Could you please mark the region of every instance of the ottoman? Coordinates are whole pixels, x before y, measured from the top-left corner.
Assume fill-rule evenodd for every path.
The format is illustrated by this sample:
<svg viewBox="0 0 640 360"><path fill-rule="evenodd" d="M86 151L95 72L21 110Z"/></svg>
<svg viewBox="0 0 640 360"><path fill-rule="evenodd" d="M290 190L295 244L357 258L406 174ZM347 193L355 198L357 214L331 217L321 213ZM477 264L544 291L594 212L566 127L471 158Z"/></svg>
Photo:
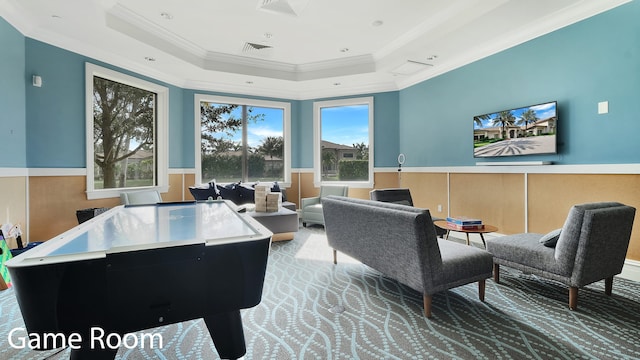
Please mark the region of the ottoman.
<svg viewBox="0 0 640 360"><path fill-rule="evenodd" d="M268 229L273 233L272 241L292 240L294 237L294 233L298 231L299 225L297 212L284 207L282 207L276 212L263 212L247 211L247 214L252 217Z"/></svg>

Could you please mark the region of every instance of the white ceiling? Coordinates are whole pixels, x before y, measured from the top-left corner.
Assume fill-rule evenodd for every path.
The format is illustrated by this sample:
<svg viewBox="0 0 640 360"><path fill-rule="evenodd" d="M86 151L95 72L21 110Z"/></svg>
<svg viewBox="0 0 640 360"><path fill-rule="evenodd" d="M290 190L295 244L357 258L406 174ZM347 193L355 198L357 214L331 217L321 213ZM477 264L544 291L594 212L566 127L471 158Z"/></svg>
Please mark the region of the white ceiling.
<svg viewBox="0 0 640 360"><path fill-rule="evenodd" d="M295 99L304 99L399 90L625 3L631 0L180 0L0 0L0 15L26 36L185 88Z"/></svg>

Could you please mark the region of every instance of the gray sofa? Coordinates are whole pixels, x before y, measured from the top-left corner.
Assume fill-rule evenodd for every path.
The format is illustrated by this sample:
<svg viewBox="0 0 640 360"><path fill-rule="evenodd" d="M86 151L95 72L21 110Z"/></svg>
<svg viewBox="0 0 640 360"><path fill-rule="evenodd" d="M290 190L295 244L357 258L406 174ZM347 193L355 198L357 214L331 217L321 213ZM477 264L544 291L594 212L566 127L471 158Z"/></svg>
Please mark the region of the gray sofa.
<svg viewBox="0 0 640 360"><path fill-rule="evenodd" d="M601 202L576 205L571 208L562 228L546 234L528 233L517 234L490 239L486 241L487 250L494 256L494 280L498 284L500 265L506 266L539 276L555 280L569 286L569 309L577 309L578 288L605 279L605 294L611 295L613 277L622 271L630 239L635 213L635 208L615 202Z"/></svg>
<svg viewBox="0 0 640 360"><path fill-rule="evenodd" d="M327 196L322 200L325 223L325 229L329 245L334 249L334 263L337 263L337 251L347 254L385 275L422 293L425 315L431 317L432 294L477 281L479 285L479 300L484 301L485 280L491 276L493 263L491 254L484 250L437 238L429 211L404 205L334 196Z"/></svg>

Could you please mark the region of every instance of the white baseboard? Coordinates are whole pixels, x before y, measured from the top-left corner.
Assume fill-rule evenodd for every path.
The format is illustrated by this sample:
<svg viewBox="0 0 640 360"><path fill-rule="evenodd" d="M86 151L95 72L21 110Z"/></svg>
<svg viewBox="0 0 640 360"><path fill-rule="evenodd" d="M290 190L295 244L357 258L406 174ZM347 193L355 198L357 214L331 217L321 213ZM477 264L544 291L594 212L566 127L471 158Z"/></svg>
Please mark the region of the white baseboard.
<svg viewBox="0 0 640 360"><path fill-rule="evenodd" d="M623 278L631 280L640 282L640 261L626 259L622 272L619 276Z"/></svg>

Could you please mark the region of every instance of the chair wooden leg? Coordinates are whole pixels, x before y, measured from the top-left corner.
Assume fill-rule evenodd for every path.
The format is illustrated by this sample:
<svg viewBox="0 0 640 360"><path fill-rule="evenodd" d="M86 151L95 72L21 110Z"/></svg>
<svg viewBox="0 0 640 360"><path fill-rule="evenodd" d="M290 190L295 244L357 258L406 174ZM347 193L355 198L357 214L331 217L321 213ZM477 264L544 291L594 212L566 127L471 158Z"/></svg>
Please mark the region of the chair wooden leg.
<svg viewBox="0 0 640 360"><path fill-rule="evenodd" d="M333 252L333 258L334 264L337 264L337 250L334 249Z"/></svg>
<svg viewBox="0 0 640 360"><path fill-rule="evenodd" d="M431 318L432 314L431 313L432 297L431 295L423 294L423 300L425 316L428 318Z"/></svg>
<svg viewBox="0 0 640 360"><path fill-rule="evenodd" d="M495 283L499 283L499 264L495 263L494 263L493 268L493 275L494 281Z"/></svg>
<svg viewBox="0 0 640 360"><path fill-rule="evenodd" d="M570 287L569 290L569 307L571 310L575 310L577 308L578 296L578 287Z"/></svg>
<svg viewBox="0 0 640 360"><path fill-rule="evenodd" d="M605 281L605 294L609 296L613 295L612 294L613 276L612 277L606 278Z"/></svg>
<svg viewBox="0 0 640 360"><path fill-rule="evenodd" d="M478 288L479 300L482 302L484 302L485 294L486 282L483 278L483 280L478 281Z"/></svg>

